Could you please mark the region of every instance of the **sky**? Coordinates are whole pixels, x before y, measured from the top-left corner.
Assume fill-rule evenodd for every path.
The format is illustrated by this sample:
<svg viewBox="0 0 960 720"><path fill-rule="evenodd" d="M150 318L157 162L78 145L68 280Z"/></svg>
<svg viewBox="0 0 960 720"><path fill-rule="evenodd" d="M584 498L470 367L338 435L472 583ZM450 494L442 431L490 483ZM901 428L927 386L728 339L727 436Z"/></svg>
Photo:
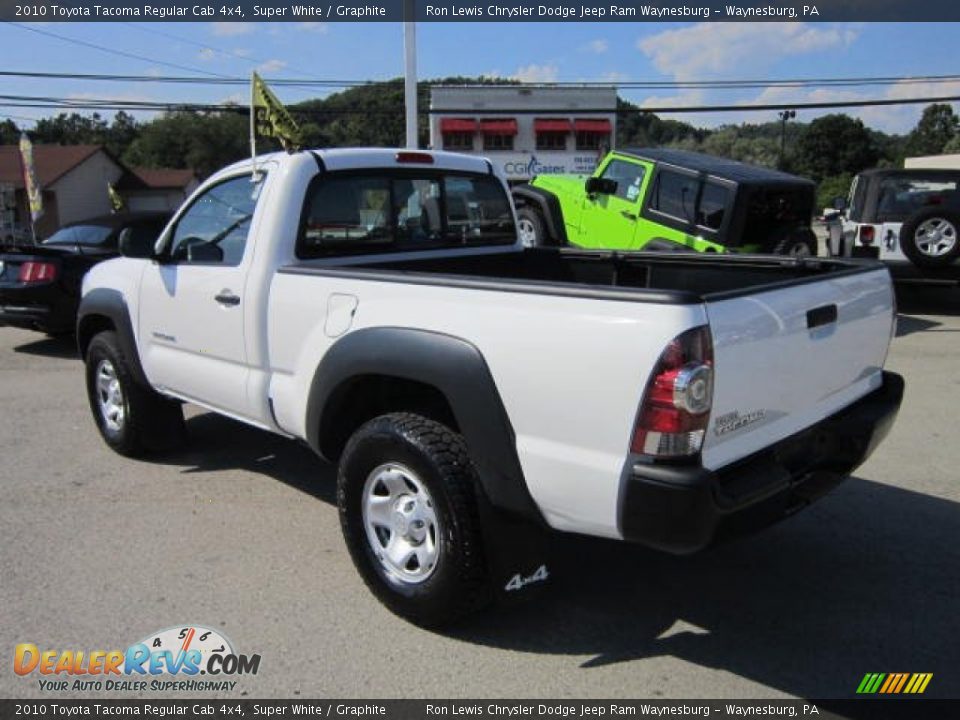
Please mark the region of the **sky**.
<svg viewBox="0 0 960 720"><path fill-rule="evenodd" d="M430 23L417 25L418 73L421 80L454 75L493 75L527 81L667 81L933 75L960 74L960 55L954 52L957 32L955 24L702 23ZM247 76L255 68L269 82L273 78L383 80L403 73L403 32L400 23L45 23L19 25L0 23L0 68L6 70L143 75ZM960 82L930 84L824 88L777 88L737 90L620 90L621 96L641 106L780 103L960 95ZM1 94L185 102L246 102L247 91L239 87L0 78ZM905 133L915 125L924 105L849 109L869 126L889 132ZM776 120L776 110L674 116L699 126ZM22 126L56 111L3 106L0 99L0 118L11 117ZM293 103L324 94L313 89L273 88L284 103ZM797 120L808 121L829 111L798 111ZM113 55L90 45L107 47L128 56Z"/></svg>

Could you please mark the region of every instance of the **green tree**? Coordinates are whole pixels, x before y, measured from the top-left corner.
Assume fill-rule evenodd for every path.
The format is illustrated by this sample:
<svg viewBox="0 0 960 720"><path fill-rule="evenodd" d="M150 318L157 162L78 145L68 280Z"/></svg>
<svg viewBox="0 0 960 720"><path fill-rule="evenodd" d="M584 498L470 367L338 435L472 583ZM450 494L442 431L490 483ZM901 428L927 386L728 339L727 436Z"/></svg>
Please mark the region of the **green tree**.
<svg viewBox="0 0 960 720"><path fill-rule="evenodd" d="M0 123L0 145L7 145L19 143L20 130L15 122L9 118Z"/></svg>
<svg viewBox="0 0 960 720"><path fill-rule="evenodd" d="M958 126L960 122L950 105L941 103L927 106L914 130L908 135L906 143L906 151L909 156L941 154L944 148L957 134Z"/></svg>
<svg viewBox="0 0 960 720"><path fill-rule="evenodd" d="M860 120L841 114L831 114L816 119L810 123L797 142L792 165L794 171L811 178L818 183L824 178L849 173L856 173L875 165L882 155L873 137Z"/></svg>

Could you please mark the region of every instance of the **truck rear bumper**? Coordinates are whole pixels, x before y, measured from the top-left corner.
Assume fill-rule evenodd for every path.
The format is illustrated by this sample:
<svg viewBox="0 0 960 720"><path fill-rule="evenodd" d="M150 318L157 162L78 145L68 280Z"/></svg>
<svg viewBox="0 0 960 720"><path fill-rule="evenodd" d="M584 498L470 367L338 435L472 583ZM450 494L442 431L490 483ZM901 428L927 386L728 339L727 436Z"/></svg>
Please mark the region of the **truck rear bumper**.
<svg viewBox="0 0 960 720"><path fill-rule="evenodd" d="M695 552L724 537L741 534L770 524L795 512L832 489L865 460L888 433L899 409L904 389L904 380L897 374L884 372L882 386L847 408L780 442L718 471L687 465L658 465L643 463L637 456L630 459L620 501L619 516L620 530L625 539L678 554Z"/></svg>

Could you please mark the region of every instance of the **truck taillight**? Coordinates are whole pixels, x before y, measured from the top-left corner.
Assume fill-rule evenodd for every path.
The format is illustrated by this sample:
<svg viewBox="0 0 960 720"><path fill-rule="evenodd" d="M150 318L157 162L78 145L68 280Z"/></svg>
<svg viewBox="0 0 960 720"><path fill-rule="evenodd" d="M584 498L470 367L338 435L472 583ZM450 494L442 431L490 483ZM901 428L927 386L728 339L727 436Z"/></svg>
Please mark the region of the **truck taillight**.
<svg viewBox="0 0 960 720"><path fill-rule="evenodd" d="M631 443L631 451L656 458L672 458L696 455L700 451L709 419L713 392L713 353L711 337L707 325L687 331L670 342L662 353L647 385Z"/></svg>
<svg viewBox="0 0 960 720"><path fill-rule="evenodd" d="M860 227L860 240L862 245L869 246L873 244L875 239L875 228L871 225L865 225Z"/></svg>
<svg viewBox="0 0 960 720"><path fill-rule="evenodd" d="M396 153L395 159L399 163L434 164L434 157L428 153L409 151L401 151Z"/></svg>
<svg viewBox="0 0 960 720"><path fill-rule="evenodd" d="M18 281L25 283L34 283L51 281L55 279L57 273L55 264L46 262L27 261L20 266L18 276Z"/></svg>

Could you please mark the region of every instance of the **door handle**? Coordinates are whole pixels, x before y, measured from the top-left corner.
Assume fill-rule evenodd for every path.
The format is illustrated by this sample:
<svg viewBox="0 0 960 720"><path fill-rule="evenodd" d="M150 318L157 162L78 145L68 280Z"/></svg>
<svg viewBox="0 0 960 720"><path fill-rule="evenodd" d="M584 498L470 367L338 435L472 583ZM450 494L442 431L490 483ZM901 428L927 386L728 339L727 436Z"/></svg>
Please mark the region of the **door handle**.
<svg viewBox="0 0 960 720"><path fill-rule="evenodd" d="M234 306L239 305L241 298L237 295L233 294L231 290L227 289L223 289L214 298L216 302L226 306Z"/></svg>
<svg viewBox="0 0 960 720"><path fill-rule="evenodd" d="M637 220L637 215L633 213L628 212L630 211L623 210L622 212L621 210L621 215L627 219L635 221Z"/></svg>
<svg viewBox="0 0 960 720"><path fill-rule="evenodd" d="M837 321L838 315L838 310L836 304L829 304L809 310L806 314L808 330L821 326L831 324Z"/></svg>

